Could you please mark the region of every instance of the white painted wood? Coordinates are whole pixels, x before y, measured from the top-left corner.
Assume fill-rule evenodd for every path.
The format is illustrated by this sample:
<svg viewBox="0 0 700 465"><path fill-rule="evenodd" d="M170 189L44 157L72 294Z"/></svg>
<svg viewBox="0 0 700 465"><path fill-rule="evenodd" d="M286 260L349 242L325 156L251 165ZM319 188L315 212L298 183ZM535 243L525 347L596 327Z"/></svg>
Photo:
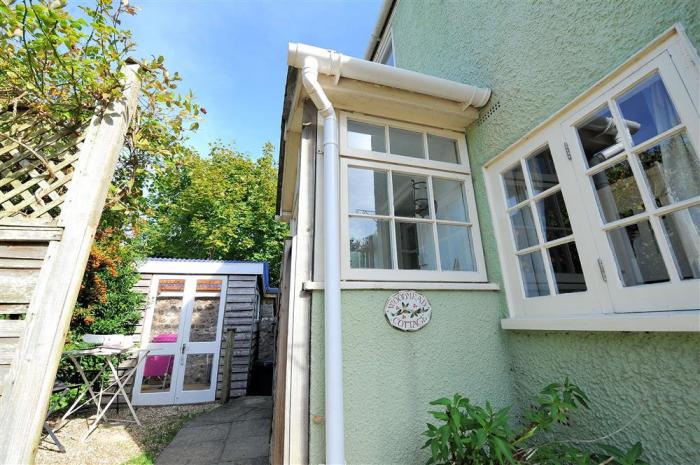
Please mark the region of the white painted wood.
<svg viewBox="0 0 700 465"><path fill-rule="evenodd" d="M4 269L0 268L0 282L3 284L0 288L0 304L24 304L29 303L33 292L36 286L40 273L38 269Z"/></svg>
<svg viewBox="0 0 700 465"><path fill-rule="evenodd" d="M623 331L656 332L700 332L700 311L675 311L673 312L651 312L636 314L581 315L576 317L512 318L501 320L501 328L508 330L542 330L579 331Z"/></svg>
<svg viewBox="0 0 700 465"><path fill-rule="evenodd" d="M26 324L26 320L0 320L0 338L6 338L21 337L24 331Z"/></svg>
<svg viewBox="0 0 700 465"><path fill-rule="evenodd" d="M61 240L63 228L58 226L44 226L40 227L32 226L6 225L0 224L0 241L7 242L26 242L33 241L44 242Z"/></svg>
<svg viewBox="0 0 700 465"><path fill-rule="evenodd" d="M73 178L58 224L64 228L61 242L51 241L26 317L26 330L8 376L8 383L0 402L0 428L4 434L0 435L0 463L31 463L37 447L62 349L99 219L102 211L119 152L122 147L129 120L136 108L139 86L136 66L127 66L125 70L125 89L123 99L112 103L106 110L109 116L103 119L95 117L87 131Z"/></svg>
<svg viewBox="0 0 700 465"><path fill-rule="evenodd" d="M500 290L500 286L495 283L473 283L451 282L433 282L397 281L393 282L389 281L341 281L341 289L354 290L400 290L404 289L427 290L440 290L447 291L458 290L481 291L496 291ZM325 283L318 281L307 281L303 283L303 291L314 291L323 290Z"/></svg>
<svg viewBox="0 0 700 465"><path fill-rule="evenodd" d="M688 58L680 51L685 45L678 33L679 29L674 27L593 87L484 166L489 200L506 288L511 318L556 318L575 315L606 314L614 312L649 312L700 309L700 283L696 280L678 281L670 251L659 217L676 209L700 203L700 199L691 199L670 207L657 208L647 189L635 153L652 142L648 141L635 148L625 136L624 143L626 151L616 158L628 158L645 201L646 211L632 218L604 225L601 219L590 177L602 169L586 167L574 125L607 103L615 117L621 116L613 100L655 71L660 74L681 119L681 125L664 132L666 136L684 129L697 153L700 146L700 122L697 117L700 110L688 93L693 81L688 79L698 74L698 63L684 63L681 67L674 60ZM562 189L588 289L585 293L527 298L523 294L508 213L517 207L507 208L501 174L545 143L549 145ZM620 226L649 217L671 278L671 282L627 287L622 286L606 232L614 226ZM568 159L564 150L565 142L569 146L572 160ZM597 263L600 258L607 282L603 278Z"/></svg>
<svg viewBox="0 0 700 465"><path fill-rule="evenodd" d="M204 261L160 259L149 259L139 267L139 273L168 274L175 274L226 275L262 275L264 272L264 264L261 262L239 262L210 260Z"/></svg>

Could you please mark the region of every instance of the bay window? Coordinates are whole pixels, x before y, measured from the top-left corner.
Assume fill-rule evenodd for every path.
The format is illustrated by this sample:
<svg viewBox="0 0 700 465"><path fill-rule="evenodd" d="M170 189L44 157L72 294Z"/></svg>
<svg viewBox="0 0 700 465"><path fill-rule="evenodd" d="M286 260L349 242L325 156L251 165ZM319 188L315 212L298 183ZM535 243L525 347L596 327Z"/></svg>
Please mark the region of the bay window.
<svg viewBox="0 0 700 465"><path fill-rule="evenodd" d="M401 281L485 282L486 276L464 138L461 134L361 116L342 114L341 119L341 199L344 278L352 280Z"/></svg>
<svg viewBox="0 0 700 465"><path fill-rule="evenodd" d="M698 67L685 60L686 52L668 53L681 44L676 43L657 48L619 72L565 110L486 166L487 182L512 316L529 317L588 314L700 309L700 159L698 155L700 125L698 100L692 86L697 86Z"/></svg>

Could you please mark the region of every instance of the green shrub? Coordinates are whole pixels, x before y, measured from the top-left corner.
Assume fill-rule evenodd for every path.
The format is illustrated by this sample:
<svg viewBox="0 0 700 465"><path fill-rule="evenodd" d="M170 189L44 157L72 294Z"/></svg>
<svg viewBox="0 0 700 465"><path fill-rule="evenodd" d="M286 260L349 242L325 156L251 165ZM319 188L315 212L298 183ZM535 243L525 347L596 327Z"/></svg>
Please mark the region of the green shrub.
<svg viewBox="0 0 700 465"><path fill-rule="evenodd" d="M562 384L554 383L547 386L536 396L534 405L524 413L525 424L517 426L517 421L510 415L510 406L496 411L488 401L484 407L472 404L468 398L455 394L452 399L444 398L433 401L429 405L442 406L445 410L434 410L429 412L439 423L426 425L428 429L423 433L429 438L422 447L431 449L431 456L426 465L502 465L506 464L571 465L646 465L642 458L642 447L639 442L626 451L603 444L593 445L593 451L582 450L574 446L575 442L555 439L559 433L551 431L557 425L568 425L571 414L580 407L588 408L588 398L580 388L566 379ZM543 432L550 432L546 439L541 438Z"/></svg>

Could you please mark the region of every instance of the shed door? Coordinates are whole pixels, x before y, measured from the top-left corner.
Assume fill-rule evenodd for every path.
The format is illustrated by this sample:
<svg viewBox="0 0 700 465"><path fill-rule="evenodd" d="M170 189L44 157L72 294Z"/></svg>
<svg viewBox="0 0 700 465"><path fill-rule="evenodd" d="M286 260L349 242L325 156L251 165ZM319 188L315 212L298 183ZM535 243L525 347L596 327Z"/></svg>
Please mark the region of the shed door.
<svg viewBox="0 0 700 465"><path fill-rule="evenodd" d="M134 403L138 405L161 405L179 403L192 403L214 401L216 392L218 366L227 281L225 276L155 276L152 285L141 344L150 350L146 359L138 368L133 393Z"/></svg>

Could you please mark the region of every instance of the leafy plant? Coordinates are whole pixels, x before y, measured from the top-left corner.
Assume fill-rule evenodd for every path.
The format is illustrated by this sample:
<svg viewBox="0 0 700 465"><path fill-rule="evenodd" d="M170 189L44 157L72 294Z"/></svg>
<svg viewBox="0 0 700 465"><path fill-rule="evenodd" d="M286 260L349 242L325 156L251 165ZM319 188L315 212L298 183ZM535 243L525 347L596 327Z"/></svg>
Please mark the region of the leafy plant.
<svg viewBox="0 0 700 465"><path fill-rule="evenodd" d="M553 383L545 387L534 399L535 405L525 412L526 425L513 429L516 422L510 415L510 407L495 410L488 401L483 407L474 404L467 398L456 393L451 399L441 398L429 403L434 406L443 406L442 410L433 410L428 412L438 421L438 425L428 423L424 435L429 437L422 448L430 448L431 456L426 465L502 465L506 464L577 465L613 464L618 465L646 465L641 458L643 452L641 442L626 451L608 445L599 445L602 452L593 453L575 448L566 441L552 440L536 442L536 438L543 432L553 433L554 425L568 425L572 413L580 407L588 408L589 399L580 388L567 379L562 383Z"/></svg>

